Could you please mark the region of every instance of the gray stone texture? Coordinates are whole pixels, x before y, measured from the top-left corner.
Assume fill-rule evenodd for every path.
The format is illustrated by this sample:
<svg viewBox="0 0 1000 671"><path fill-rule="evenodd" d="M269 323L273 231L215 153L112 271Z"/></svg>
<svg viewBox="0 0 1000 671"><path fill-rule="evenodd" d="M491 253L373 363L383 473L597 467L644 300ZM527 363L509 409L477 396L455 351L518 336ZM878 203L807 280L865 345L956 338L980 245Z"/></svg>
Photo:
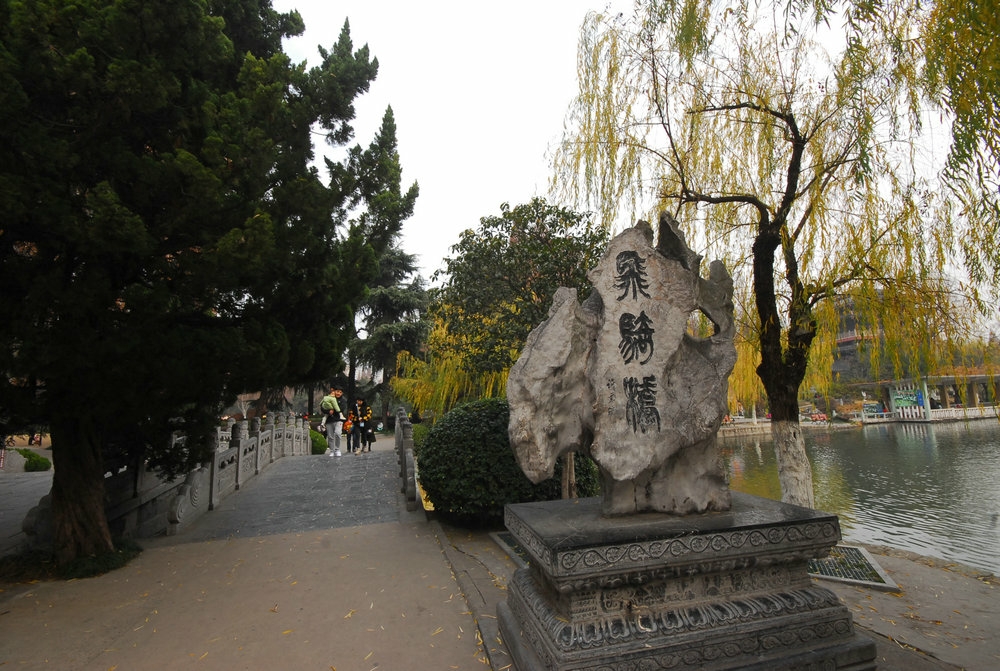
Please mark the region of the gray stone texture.
<svg viewBox="0 0 1000 671"><path fill-rule="evenodd" d="M603 483L603 513L616 515L652 511L688 514L729 508L730 493L722 475L714 435L727 411L727 379L735 363L732 281L721 262L712 262L707 279L700 276L700 258L688 248L675 220L663 214L656 248L651 227L644 221L614 237L597 267L589 275L594 290L581 305L572 289L559 289L547 319L530 334L521 357L511 369L507 389L511 415L509 431L513 448L524 473L535 482L551 477L558 457L569 451L587 452L599 466ZM688 326L701 320L712 331L702 337Z"/></svg>
<svg viewBox="0 0 1000 671"><path fill-rule="evenodd" d="M764 669L874 669L875 644L855 632L850 613L833 592L812 581L807 573L808 559L824 555L840 538L839 522L834 515L735 493L731 510L684 517L654 513L612 518L602 515L598 498L510 505L506 509L506 527L529 555L529 568L515 571L506 602L498 607L500 631L519 671L534 669L568 670L691 669L713 670Z"/></svg>
<svg viewBox="0 0 1000 671"><path fill-rule="evenodd" d="M548 319L532 332L508 379L511 443L522 469L535 482L551 477L559 455L580 450L592 456L602 475L602 497L506 506L505 526L529 556L528 567L514 572L506 602L497 605L499 628L517 671L556 670L629 671L643 669L870 671L875 668L875 645L855 632L851 615L833 592L814 583L808 575L808 560L825 556L841 537L837 516L728 491L717 452L716 434L727 409L727 384L735 362L732 280L720 262L711 263L707 279L700 275L700 257L689 249L674 219L663 214L655 248L651 226L643 222L615 237L589 278L594 290L581 305L572 290L557 291Z"/></svg>

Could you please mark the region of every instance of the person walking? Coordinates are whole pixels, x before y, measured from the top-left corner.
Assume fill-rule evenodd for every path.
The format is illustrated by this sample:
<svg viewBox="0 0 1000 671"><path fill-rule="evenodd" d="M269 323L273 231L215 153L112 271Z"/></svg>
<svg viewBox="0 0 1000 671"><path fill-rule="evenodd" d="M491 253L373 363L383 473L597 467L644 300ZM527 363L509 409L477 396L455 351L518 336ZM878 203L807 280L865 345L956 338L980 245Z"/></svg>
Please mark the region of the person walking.
<svg viewBox="0 0 1000 671"><path fill-rule="evenodd" d="M359 398L355 401L354 416L354 421L351 433L351 450L355 453L362 452L367 445L367 451L371 452L371 443L368 439L368 432L371 427L372 410L368 405L363 398Z"/></svg>
<svg viewBox="0 0 1000 671"><path fill-rule="evenodd" d="M343 420L340 402L343 392L339 388L331 387L330 393L321 400L320 408L323 413L322 423L325 429L328 447L331 456L341 456L340 448L341 438L341 424Z"/></svg>

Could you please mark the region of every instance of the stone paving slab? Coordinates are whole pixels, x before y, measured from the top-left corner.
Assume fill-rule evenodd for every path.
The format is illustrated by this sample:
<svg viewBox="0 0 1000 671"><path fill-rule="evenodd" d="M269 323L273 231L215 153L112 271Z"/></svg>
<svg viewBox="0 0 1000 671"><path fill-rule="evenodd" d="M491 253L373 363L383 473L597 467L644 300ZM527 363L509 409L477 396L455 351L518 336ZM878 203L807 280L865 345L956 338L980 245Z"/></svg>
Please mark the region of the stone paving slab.
<svg viewBox="0 0 1000 671"><path fill-rule="evenodd" d="M162 546L149 549L124 569L97 578L61 583L40 583L0 608L0 666L22 669L88 670L93 669L338 669L342 671L380 669L484 669L473 620L442 553L432 524L386 524Z"/></svg>
<svg viewBox="0 0 1000 671"><path fill-rule="evenodd" d="M394 522L399 520L398 499L399 484L396 454L388 449L338 457L316 456L301 458L286 457L272 464L262 473L222 501L218 507L202 516L193 527L176 536L179 542L190 542L235 536L244 537Z"/></svg>
<svg viewBox="0 0 1000 671"><path fill-rule="evenodd" d="M201 668L210 669L338 669L342 671L384 669L488 669L471 612L442 550L440 526L419 514L407 513L396 479L398 468L390 440L382 450L357 455L288 457L280 460L178 536L144 540L145 551L125 568L97 578L22 586L0 596L0 667L61 670Z"/></svg>
<svg viewBox="0 0 1000 671"><path fill-rule="evenodd" d="M889 642L889 647L916 649L933 658L968 671L989 671L1000 668L1000 594L995 579L956 564L897 551L872 552L881 566L899 586L899 593L826 581L822 583L836 593L849 606L856 624ZM910 657L906 666L888 667L913 671Z"/></svg>

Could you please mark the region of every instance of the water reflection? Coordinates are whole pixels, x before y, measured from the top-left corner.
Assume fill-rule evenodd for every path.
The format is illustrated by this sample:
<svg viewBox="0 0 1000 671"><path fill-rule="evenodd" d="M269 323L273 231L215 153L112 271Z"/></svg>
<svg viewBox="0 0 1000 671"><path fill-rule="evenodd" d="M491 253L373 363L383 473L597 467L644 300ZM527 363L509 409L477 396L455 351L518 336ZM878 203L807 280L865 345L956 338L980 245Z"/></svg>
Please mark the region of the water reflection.
<svg viewBox="0 0 1000 671"><path fill-rule="evenodd" d="M807 450L812 464L817 508L839 514L846 541L889 546L948 559L1000 574L1000 425L989 420L963 424L894 424L835 431L806 431ZM780 500L780 489L770 437L736 437L719 439L732 489Z"/></svg>

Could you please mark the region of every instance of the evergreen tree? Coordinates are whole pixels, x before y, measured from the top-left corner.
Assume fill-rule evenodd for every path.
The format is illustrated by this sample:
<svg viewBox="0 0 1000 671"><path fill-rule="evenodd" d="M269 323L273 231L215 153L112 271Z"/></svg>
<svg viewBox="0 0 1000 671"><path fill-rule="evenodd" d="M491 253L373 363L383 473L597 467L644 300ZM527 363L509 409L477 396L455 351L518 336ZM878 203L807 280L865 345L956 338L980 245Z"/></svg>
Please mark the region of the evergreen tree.
<svg viewBox="0 0 1000 671"><path fill-rule="evenodd" d="M316 68L289 62L280 41L303 30L300 15L275 13L267 0L191 3L88 0L0 0L0 308L5 318L0 324L0 405L11 423L49 424L55 464L52 498L57 559L63 561L112 549L104 508L105 455L154 465L167 474L181 473L205 458L206 436L215 429L218 413L242 392L315 381L335 369L347 344L354 312L376 267L370 236L342 232L357 188L346 165L333 165L329 185L310 167L314 129L336 146L351 140L355 98L367 90L378 69L367 48L353 49L348 24ZM170 447L169 433L181 427L190 437L183 445Z"/></svg>
<svg viewBox="0 0 1000 671"><path fill-rule="evenodd" d="M390 106L384 114L380 129L367 149L356 146L351 150L345 169L355 187L353 206L365 206L352 224L352 234L364 239L376 255L370 270L372 277L371 286L360 296L362 320L366 334L364 339L355 336L351 343L347 391L349 398L356 398L356 367L359 362L369 364L373 376L381 371L384 386L375 390L383 393L383 415L388 412L387 383L394 373L394 362L398 347L404 349L419 340L424 330L419 312L426 300L419 277L408 289L403 285L416 269L414 256L402 253L399 244L404 222L412 216L419 189L415 182L404 193L402 189L402 168L399 161L394 114Z"/></svg>
<svg viewBox="0 0 1000 671"><path fill-rule="evenodd" d="M609 240L608 232L596 226L588 216L537 198L519 206L501 205L501 214L482 217L478 228L464 231L436 279L445 279L442 287L432 292L431 331L424 352L406 352L401 358L402 379L394 380L395 392L423 411L433 411L438 417L461 401L504 395L508 370L517 359L530 331L547 318L554 294L559 287L575 287L585 296L590 287L586 273L596 265Z"/></svg>
<svg viewBox="0 0 1000 671"><path fill-rule="evenodd" d="M392 411L392 381L395 375L397 356L404 351L418 351L427 338L429 327L424 315L429 303L429 295L422 278L418 276L415 256L404 252L397 247L391 247L379 260L379 277L372 282L368 297L361 309L367 338L357 341L355 346L361 360L370 366L373 374L381 373L381 382L376 389L380 397L384 422Z"/></svg>

